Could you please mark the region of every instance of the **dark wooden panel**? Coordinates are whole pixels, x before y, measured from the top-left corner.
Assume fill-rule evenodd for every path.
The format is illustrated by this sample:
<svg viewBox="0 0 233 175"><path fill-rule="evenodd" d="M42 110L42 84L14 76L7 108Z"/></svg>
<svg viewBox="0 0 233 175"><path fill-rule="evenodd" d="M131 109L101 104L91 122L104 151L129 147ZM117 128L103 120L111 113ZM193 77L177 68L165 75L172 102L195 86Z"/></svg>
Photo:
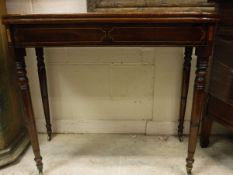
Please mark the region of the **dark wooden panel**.
<svg viewBox="0 0 233 175"><path fill-rule="evenodd" d="M229 104L227 104L215 97L211 96L209 100L208 106L208 110L207 112L209 116L217 121L231 129L233 129L233 106Z"/></svg>
<svg viewBox="0 0 233 175"><path fill-rule="evenodd" d="M208 37L207 35L208 29L206 25L201 26L197 26L183 25L175 24L171 26L168 26L160 24L153 25L145 24L144 26L137 24L129 24L131 25L123 24L111 24L107 23L101 26L100 24L92 25L70 25L62 26L54 25L49 27L44 25L32 26L23 26L17 25L13 27L14 44L18 47L25 46L57 46L61 45L72 46L79 46L118 45L185 45L206 45L208 41Z"/></svg>
<svg viewBox="0 0 233 175"><path fill-rule="evenodd" d="M35 28L31 27L26 28L24 27L16 27L14 31L16 45L22 43L27 43L30 45L34 43L38 43L38 44L47 42L49 44L61 43L74 44L72 43L83 44L87 43L90 44L98 44L102 43L106 33L103 29L96 27L67 27L63 28L55 27L51 28L47 27L39 27Z"/></svg>
<svg viewBox="0 0 233 175"><path fill-rule="evenodd" d="M219 98L220 99L226 103L231 104L233 105L233 69L232 69L226 65L225 65L220 62L215 62L212 67L211 81L210 82L209 93L215 97Z"/></svg>
<svg viewBox="0 0 233 175"><path fill-rule="evenodd" d="M228 33L225 33L226 36L223 37L222 34L223 29L221 26L219 29L218 37L216 38L216 42L214 56L213 64L211 69L211 73L209 89L209 93L213 96L223 101L228 104L232 104L233 106L233 39L231 39L230 35L233 28L229 28Z"/></svg>
<svg viewBox="0 0 233 175"><path fill-rule="evenodd" d="M221 36L216 37L215 48L216 48L214 54L214 61L216 61L220 62L228 67L233 69L233 40L231 40L229 36L228 34L227 38ZM233 29L232 27L232 32L233 32Z"/></svg>
<svg viewBox="0 0 233 175"><path fill-rule="evenodd" d="M229 37L233 36L233 25L229 25L227 26L223 26L219 27L218 32L218 36L224 37L224 36L228 38L225 38L229 40Z"/></svg>
<svg viewBox="0 0 233 175"><path fill-rule="evenodd" d="M129 42L139 43L143 42L148 43L152 42L153 43L161 43L165 42L170 43L177 43L182 42L182 43L186 42L203 44L205 43L206 35L206 29L202 27L194 27L188 26L189 27L184 26L180 27L173 26L175 27L169 27L165 26L167 27L113 27L113 29L111 29L109 33L113 43L131 43ZM124 35L121 34L124 33Z"/></svg>

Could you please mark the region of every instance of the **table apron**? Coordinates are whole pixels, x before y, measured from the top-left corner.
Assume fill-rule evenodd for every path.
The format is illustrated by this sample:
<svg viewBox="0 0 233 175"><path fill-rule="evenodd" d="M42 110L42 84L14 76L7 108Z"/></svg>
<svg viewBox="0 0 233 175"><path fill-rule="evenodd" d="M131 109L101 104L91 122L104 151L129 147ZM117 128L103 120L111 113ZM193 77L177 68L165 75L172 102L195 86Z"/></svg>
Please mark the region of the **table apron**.
<svg viewBox="0 0 233 175"><path fill-rule="evenodd" d="M48 46L136 46L165 45L184 46L191 45L195 46L202 45L208 45L208 26L204 25L168 25L149 25L151 24L143 25L132 24L104 25L97 24L87 25L56 25L16 25L10 26L12 44L16 47L25 47Z"/></svg>

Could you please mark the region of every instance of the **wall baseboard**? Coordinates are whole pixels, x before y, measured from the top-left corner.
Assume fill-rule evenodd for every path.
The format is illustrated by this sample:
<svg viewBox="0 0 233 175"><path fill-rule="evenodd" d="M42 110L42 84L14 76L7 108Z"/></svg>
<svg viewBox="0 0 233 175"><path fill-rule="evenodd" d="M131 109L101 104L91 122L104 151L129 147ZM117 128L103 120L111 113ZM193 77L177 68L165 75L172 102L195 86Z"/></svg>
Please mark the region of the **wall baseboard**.
<svg viewBox="0 0 233 175"><path fill-rule="evenodd" d="M53 131L56 133L78 133L76 134L83 133L105 133L128 134L138 134L159 135L176 135L177 133L178 122L167 122L157 121L135 120L81 120L83 121L73 119L69 119L65 120L63 119L61 120L54 120L52 121ZM44 119L37 119L37 124L38 132L42 133L46 133L45 123ZM225 134L227 133L226 129L218 125L214 126L213 133L214 134ZM186 121L184 125L184 133L187 134L189 133L189 121Z"/></svg>

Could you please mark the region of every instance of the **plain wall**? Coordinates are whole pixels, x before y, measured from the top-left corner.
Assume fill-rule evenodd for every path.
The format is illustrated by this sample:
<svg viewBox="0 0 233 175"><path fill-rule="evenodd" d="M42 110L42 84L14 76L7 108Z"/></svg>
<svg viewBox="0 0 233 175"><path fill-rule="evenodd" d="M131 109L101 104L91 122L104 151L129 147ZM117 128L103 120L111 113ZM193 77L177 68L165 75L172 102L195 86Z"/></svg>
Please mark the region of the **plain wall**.
<svg viewBox="0 0 233 175"><path fill-rule="evenodd" d="M55 132L64 133L135 133L158 134L177 134L181 88L182 69L184 48L149 47L137 48L122 47L118 48L110 48L45 48L45 55L48 79L48 83L52 122L53 128ZM86 0L7 0L8 13L69 13L86 12ZM28 74L30 81L34 110L37 121L38 129L41 133L45 131L45 124L40 94L36 63L35 53L33 49L27 49L27 56L26 60L28 67ZM193 56L190 86L186 116L185 131L187 134L191 111L191 107L196 57ZM215 129L215 132L220 133L225 132L225 129Z"/></svg>

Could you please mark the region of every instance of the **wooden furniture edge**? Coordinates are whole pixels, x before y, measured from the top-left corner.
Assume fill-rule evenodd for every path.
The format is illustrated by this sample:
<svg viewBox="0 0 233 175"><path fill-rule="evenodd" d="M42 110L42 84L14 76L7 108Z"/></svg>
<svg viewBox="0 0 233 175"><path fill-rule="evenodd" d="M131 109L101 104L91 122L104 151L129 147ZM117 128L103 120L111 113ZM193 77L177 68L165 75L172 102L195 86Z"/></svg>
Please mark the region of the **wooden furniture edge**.
<svg viewBox="0 0 233 175"><path fill-rule="evenodd" d="M141 22L143 23L148 22L156 22L165 23L172 22L181 23L185 22L189 23L210 22L214 22L214 23L219 21L220 17L218 13L179 13L175 14L165 13L161 14L157 13L133 13L127 14L117 13L113 14L103 13L89 13L85 14L39 14L21 15L17 14L11 15L3 15L3 24L46 24L57 23L61 24L61 23L86 22Z"/></svg>

